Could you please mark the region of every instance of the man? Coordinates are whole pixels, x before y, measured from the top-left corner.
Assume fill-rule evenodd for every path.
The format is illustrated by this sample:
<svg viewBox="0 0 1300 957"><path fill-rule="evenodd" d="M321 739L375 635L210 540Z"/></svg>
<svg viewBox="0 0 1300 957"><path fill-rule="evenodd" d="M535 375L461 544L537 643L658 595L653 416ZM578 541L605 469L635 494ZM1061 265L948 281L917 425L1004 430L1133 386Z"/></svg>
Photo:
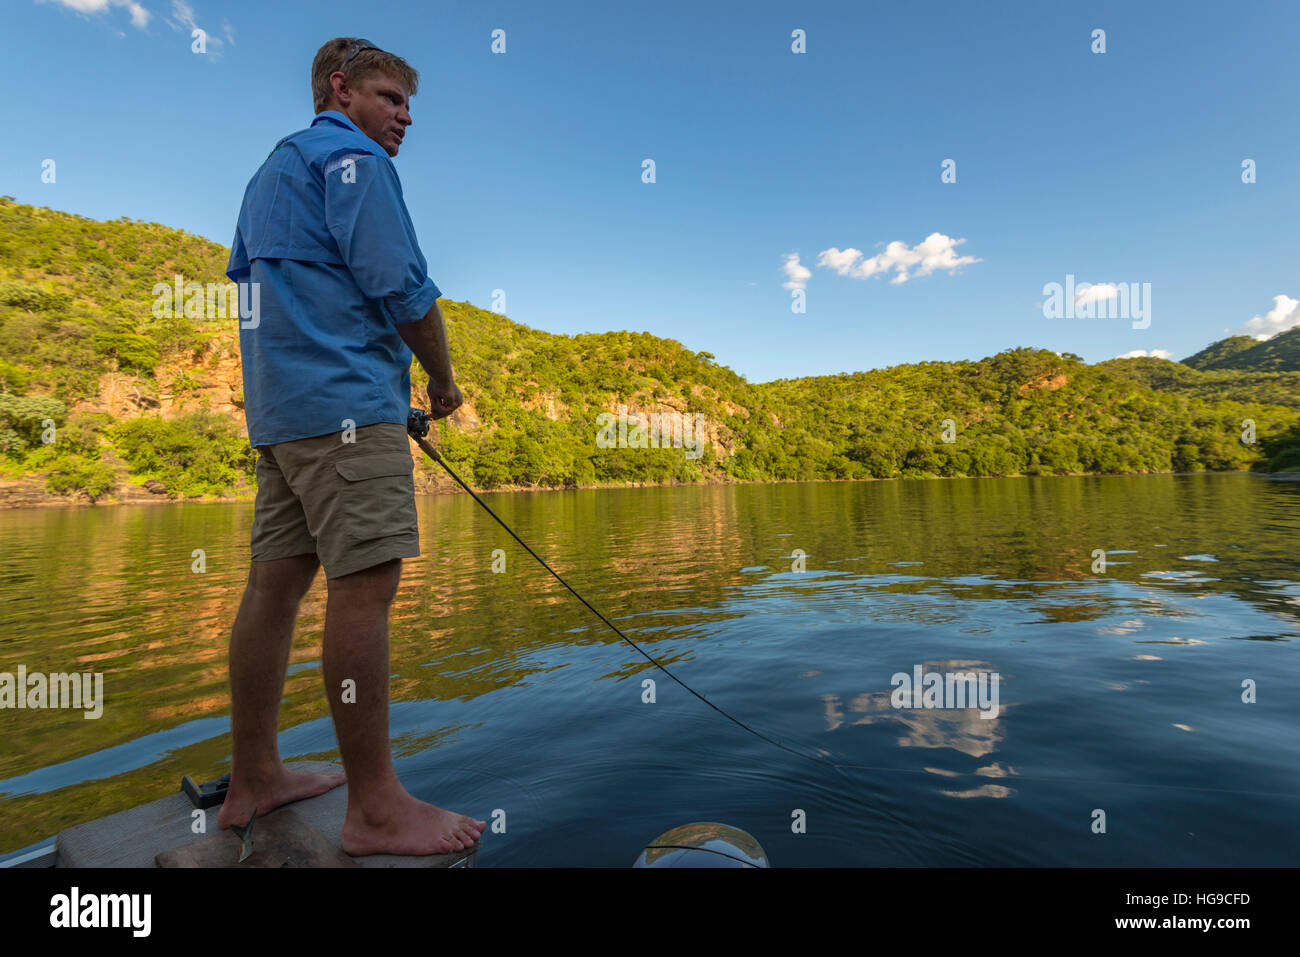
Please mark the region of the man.
<svg viewBox="0 0 1300 957"><path fill-rule="evenodd" d="M418 801L401 786L388 747L388 614L399 583L402 558L420 555L407 420L412 353L429 374L430 415L445 418L463 403L453 377L436 286L428 276L392 162L411 123L407 100L417 92L418 74L400 58L358 38L336 38L320 48L311 67L316 117L310 127L282 139L247 186L227 272L232 281L257 283L256 313L240 322L246 413L250 443L259 450L249 578L231 638L232 770L218 825L224 828L347 782L349 799L341 846L349 855L448 853L475 845L486 823ZM278 756L277 719L298 605L322 565L328 590L322 668L346 776L287 771Z"/></svg>

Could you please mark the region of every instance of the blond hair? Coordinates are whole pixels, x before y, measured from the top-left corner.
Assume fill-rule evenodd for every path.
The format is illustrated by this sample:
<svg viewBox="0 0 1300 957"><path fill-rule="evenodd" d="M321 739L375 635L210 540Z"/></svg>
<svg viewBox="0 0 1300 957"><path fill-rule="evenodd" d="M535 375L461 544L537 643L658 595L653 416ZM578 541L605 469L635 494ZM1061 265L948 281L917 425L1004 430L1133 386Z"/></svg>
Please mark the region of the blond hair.
<svg viewBox="0 0 1300 957"><path fill-rule="evenodd" d="M404 83L407 88L408 96L414 96L418 90L418 72L397 55L378 49L366 48L357 53L342 71L349 85L355 85L365 78L380 73L385 74ZM311 78L315 112L319 113L326 109L334 94L329 77L337 71L355 38L334 38L321 46L313 60Z"/></svg>

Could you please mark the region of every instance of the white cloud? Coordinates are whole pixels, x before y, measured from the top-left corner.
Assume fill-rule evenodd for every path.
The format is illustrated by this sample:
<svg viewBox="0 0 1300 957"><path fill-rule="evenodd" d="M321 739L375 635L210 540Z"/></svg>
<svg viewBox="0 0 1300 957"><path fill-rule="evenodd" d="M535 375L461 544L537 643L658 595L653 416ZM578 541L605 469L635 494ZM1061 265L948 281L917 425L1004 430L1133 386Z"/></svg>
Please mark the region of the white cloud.
<svg viewBox="0 0 1300 957"><path fill-rule="evenodd" d="M139 29L145 29L151 16L148 10L134 0L46 0L46 2L53 2L82 14L104 14L112 7L126 7L130 13L132 25Z"/></svg>
<svg viewBox="0 0 1300 957"><path fill-rule="evenodd" d="M831 248L820 253L817 265L835 269L839 274L844 275L849 273L854 263L863 255L859 249L851 248L841 251L836 248Z"/></svg>
<svg viewBox="0 0 1300 957"><path fill-rule="evenodd" d="M109 0L53 0L69 8L82 13L103 13L109 8Z"/></svg>
<svg viewBox="0 0 1300 957"><path fill-rule="evenodd" d="M786 289L806 289L807 281L812 275L811 271L800 263L799 253L786 254L785 262L782 267L788 278L787 282L783 284Z"/></svg>
<svg viewBox="0 0 1300 957"><path fill-rule="evenodd" d="M172 0L172 14L183 23L187 25L192 29L196 26L194 19L194 12L192 6L184 0ZM174 25L175 30L181 28L178 26Z"/></svg>
<svg viewBox="0 0 1300 957"><path fill-rule="evenodd" d="M1284 295L1273 296L1274 308L1263 317L1255 316L1244 324L1235 334L1248 335L1262 341L1300 325L1300 300Z"/></svg>
<svg viewBox="0 0 1300 957"><path fill-rule="evenodd" d="M928 275L939 270L946 270L952 273L961 266L983 261L973 256L957 256L955 246L965 243L965 239L954 239L941 233L933 232L913 248L900 241L890 242L882 253L857 261L864 255L860 250L853 248L842 250L831 248L820 252L817 264L853 278L862 279L892 271L896 272L891 284L903 284L911 278Z"/></svg>
<svg viewBox="0 0 1300 957"><path fill-rule="evenodd" d="M1075 300L1076 307L1095 302L1117 298L1119 292L1118 287L1110 283L1090 284L1084 283L1076 287Z"/></svg>
<svg viewBox="0 0 1300 957"><path fill-rule="evenodd" d="M1169 350L1157 349L1149 351L1140 349L1131 351L1116 357L1120 359L1143 357L1152 357L1166 359L1170 358L1172 354Z"/></svg>
<svg viewBox="0 0 1300 957"><path fill-rule="evenodd" d="M200 27L196 20L193 7L184 0L172 0L172 17L165 18L167 23L175 30L183 32L188 35L192 36L195 29L203 29L206 36L205 45L209 53L219 57L223 42L220 38L216 37L210 30ZM231 36L231 32L227 29L227 37Z"/></svg>

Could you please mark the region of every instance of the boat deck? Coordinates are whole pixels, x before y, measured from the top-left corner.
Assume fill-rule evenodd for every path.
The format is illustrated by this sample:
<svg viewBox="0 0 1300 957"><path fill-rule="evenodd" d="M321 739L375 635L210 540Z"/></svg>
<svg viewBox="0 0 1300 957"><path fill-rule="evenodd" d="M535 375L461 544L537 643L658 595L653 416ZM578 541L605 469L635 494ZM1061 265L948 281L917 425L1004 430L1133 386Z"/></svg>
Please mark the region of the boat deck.
<svg viewBox="0 0 1300 957"><path fill-rule="evenodd" d="M216 820L219 806L203 810L205 831L195 834L196 808L180 790L161 799L59 832L53 849L45 845L4 863L12 867L100 868L105 867L150 868L161 866L304 867L437 868L474 866L479 846L453 854L425 856L379 855L351 858L342 853L340 846L348 792L344 785L313 798L298 801L257 820L253 834L254 853L242 864L238 863L240 841L232 832L219 830ZM313 771L342 771L334 763L302 761L290 764L295 769Z"/></svg>

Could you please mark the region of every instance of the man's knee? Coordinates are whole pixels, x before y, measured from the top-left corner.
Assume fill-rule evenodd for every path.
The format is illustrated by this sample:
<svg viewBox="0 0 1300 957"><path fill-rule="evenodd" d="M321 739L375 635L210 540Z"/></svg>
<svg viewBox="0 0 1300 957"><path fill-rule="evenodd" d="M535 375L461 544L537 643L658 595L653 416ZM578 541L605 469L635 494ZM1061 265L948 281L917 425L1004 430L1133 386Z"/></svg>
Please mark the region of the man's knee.
<svg viewBox="0 0 1300 957"><path fill-rule="evenodd" d="M295 602L300 601L310 587L320 564L316 554L305 554L288 558L265 561L253 560L250 564L248 587L254 591L280 598L286 598Z"/></svg>
<svg viewBox="0 0 1300 957"><path fill-rule="evenodd" d="M400 583L402 559L396 558L352 573L327 580L327 588L330 596L346 597L349 602L354 601L375 602L390 604L394 599Z"/></svg>

